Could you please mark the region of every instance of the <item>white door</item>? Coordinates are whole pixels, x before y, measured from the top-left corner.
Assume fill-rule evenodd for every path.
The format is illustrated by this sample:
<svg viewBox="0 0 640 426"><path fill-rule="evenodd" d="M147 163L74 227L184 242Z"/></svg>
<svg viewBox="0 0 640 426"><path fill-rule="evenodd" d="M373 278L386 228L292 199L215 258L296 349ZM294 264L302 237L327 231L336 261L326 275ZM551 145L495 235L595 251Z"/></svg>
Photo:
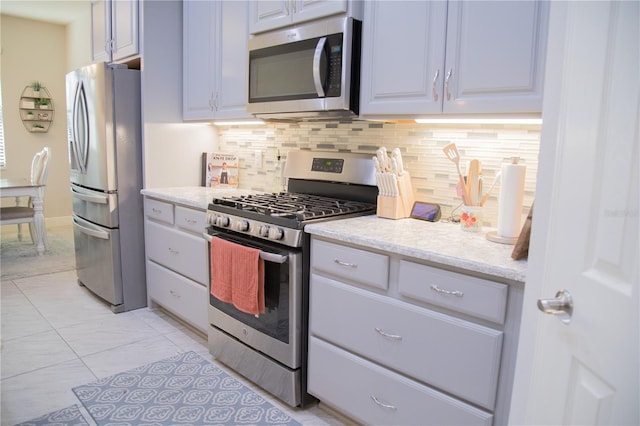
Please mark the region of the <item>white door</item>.
<svg viewBox="0 0 640 426"><path fill-rule="evenodd" d="M603 424L640 425L639 316L639 165L640 63L639 2L572 2L552 2L539 170L520 342L509 424ZM535 304L539 298L553 298L558 289L567 289L573 297L573 312L570 324L565 324L557 317L541 313Z"/></svg>

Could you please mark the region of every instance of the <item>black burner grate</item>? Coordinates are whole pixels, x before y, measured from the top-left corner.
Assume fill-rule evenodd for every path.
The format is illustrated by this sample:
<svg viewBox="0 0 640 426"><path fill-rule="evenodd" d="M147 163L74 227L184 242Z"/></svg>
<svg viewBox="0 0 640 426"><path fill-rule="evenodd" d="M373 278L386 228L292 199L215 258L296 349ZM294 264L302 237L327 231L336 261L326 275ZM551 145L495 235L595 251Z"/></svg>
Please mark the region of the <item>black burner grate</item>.
<svg viewBox="0 0 640 426"><path fill-rule="evenodd" d="M375 205L367 203L345 200L329 197L295 193L283 192L220 198L213 200L213 204L225 206L228 213L229 208L237 210L239 216L244 212L249 212L271 217L288 218L297 222L361 212L367 212L375 210Z"/></svg>

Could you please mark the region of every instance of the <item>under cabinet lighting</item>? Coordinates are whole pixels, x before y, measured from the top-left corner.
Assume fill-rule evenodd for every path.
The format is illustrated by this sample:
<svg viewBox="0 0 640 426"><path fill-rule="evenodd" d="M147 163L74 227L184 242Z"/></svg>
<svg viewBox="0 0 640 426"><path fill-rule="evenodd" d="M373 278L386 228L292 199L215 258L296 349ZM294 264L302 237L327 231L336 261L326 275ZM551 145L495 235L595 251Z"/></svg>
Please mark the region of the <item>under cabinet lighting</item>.
<svg viewBox="0 0 640 426"><path fill-rule="evenodd" d="M497 118L498 119L480 118L425 118L423 119L415 119L415 122L421 124L509 124L532 125L538 125L542 124L542 119L538 118L508 118L503 119Z"/></svg>
<svg viewBox="0 0 640 426"><path fill-rule="evenodd" d="M214 125L219 126L224 126L243 125L260 125L264 124L264 121L260 120L239 120L237 121L217 121L213 122Z"/></svg>

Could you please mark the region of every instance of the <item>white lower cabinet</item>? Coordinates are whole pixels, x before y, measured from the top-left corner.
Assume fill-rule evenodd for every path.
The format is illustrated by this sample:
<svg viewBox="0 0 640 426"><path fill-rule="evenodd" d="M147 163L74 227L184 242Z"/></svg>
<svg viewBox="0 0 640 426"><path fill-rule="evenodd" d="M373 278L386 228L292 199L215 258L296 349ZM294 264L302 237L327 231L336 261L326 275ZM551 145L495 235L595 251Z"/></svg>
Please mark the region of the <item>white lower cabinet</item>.
<svg viewBox="0 0 640 426"><path fill-rule="evenodd" d="M310 286L308 392L356 420L368 424L474 425L506 423L511 389L519 320L521 301L516 290L510 295L510 285L438 268L402 256L312 237Z"/></svg>
<svg viewBox="0 0 640 426"><path fill-rule="evenodd" d="M208 245L202 234L205 229L206 212L145 197L145 240L148 304L151 307L158 305L205 333L207 332L208 276Z"/></svg>
<svg viewBox="0 0 640 426"><path fill-rule="evenodd" d="M149 284L148 293L149 299L158 304L202 331L206 333L207 317L208 294L206 287L168 269L154 262L147 262L147 280Z"/></svg>
<svg viewBox="0 0 640 426"><path fill-rule="evenodd" d="M411 425L490 425L493 417L490 413L466 404L424 385L312 336L309 341L309 366L308 391L356 420L365 424Z"/></svg>

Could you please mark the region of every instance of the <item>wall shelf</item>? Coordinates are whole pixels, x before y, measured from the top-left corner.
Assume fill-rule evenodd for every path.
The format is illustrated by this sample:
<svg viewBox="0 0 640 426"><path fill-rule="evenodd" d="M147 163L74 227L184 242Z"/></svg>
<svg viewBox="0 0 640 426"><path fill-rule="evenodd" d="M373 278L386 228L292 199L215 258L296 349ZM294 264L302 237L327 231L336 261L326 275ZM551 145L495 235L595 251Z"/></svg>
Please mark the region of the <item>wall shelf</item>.
<svg viewBox="0 0 640 426"><path fill-rule="evenodd" d="M54 117L54 108L53 101L49 92L45 87L41 87L39 91L34 91L31 86L26 86L21 95L19 107L20 117L27 131L35 133L47 133Z"/></svg>

